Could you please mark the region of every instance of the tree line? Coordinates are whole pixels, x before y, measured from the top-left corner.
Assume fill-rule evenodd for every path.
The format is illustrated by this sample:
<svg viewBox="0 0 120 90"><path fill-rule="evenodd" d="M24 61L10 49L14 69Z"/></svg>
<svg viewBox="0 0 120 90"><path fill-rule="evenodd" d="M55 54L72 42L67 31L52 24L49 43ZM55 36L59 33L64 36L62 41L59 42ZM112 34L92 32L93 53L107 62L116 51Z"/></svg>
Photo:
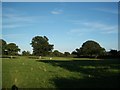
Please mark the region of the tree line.
<svg viewBox="0 0 120 90"><path fill-rule="evenodd" d="M4 55L18 55L18 53L20 50L20 48L14 43L7 43L5 40L1 39L0 40L0 56L1 54Z"/></svg>
<svg viewBox="0 0 120 90"><path fill-rule="evenodd" d="M66 57L70 56L74 57L72 56L77 57L93 57L97 58L100 57L98 58L105 57L103 58L112 57L120 57L120 51L114 50L111 49L108 53L105 49L106 48L101 47L100 44L95 41L89 40L83 43L81 47L80 48L76 48L72 53L66 52L63 53L57 50L52 50L54 49L54 45L49 43L49 39L45 36L36 36L32 38L30 45L32 46L33 50L32 54L31 55L29 51L22 51L22 55L27 56L33 55L36 56L54 56L61 57L65 56ZM18 52L20 52L20 48L14 43L7 43L5 40L1 39L0 40L0 55L19 55Z"/></svg>

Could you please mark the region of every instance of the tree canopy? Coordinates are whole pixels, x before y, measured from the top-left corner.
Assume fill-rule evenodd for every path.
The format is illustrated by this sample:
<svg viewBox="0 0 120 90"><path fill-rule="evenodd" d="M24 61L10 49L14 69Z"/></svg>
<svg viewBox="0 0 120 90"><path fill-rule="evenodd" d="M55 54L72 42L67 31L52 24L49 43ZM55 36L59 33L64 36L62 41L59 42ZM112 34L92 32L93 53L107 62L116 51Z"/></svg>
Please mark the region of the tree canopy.
<svg viewBox="0 0 120 90"><path fill-rule="evenodd" d="M69 52L65 52L63 53L57 50L54 50L53 52L53 46L55 45L49 44L48 40L49 42L49 39L45 36L41 37L43 36L35 36L34 38L33 36L31 43L30 43L33 48L33 55L40 56L56 56L61 57L66 56L64 57L72 56L76 56L77 54L77 57L91 57L106 58L119 58L120 56L120 51L115 50L111 49L108 53L103 47L101 47L99 43L95 41L89 40L83 43L81 47L80 48L76 48L75 51L74 51L70 54ZM18 53L20 50L20 48L14 43L7 43L5 40L1 39L0 40L0 55L18 55ZM22 54L24 56L26 56L31 55L29 51L23 51Z"/></svg>
<svg viewBox="0 0 120 90"><path fill-rule="evenodd" d="M9 43L8 45L7 43L6 50L7 54L10 55L18 55L18 53L20 50L18 46L14 43Z"/></svg>
<svg viewBox="0 0 120 90"><path fill-rule="evenodd" d="M5 40L1 39L0 40L0 55L3 54L4 56L6 47L7 44Z"/></svg>
<svg viewBox="0 0 120 90"><path fill-rule="evenodd" d="M33 36L31 43L30 44L32 45L33 49L33 55L38 55L36 56L40 55L44 56L49 55L47 54L53 50L53 47L54 45L49 44L48 40L49 42L49 39L45 36L41 37L43 36L35 36L34 38Z"/></svg>
<svg viewBox="0 0 120 90"><path fill-rule="evenodd" d="M68 52L64 52L64 56L67 56L65 57L70 56L70 53Z"/></svg>
<svg viewBox="0 0 120 90"><path fill-rule="evenodd" d="M29 56L30 54L30 52L28 51L22 51L22 55L25 56Z"/></svg>
<svg viewBox="0 0 120 90"><path fill-rule="evenodd" d="M99 55L100 55L104 53L105 51L105 49L100 46L99 43L96 42L91 40L86 41L85 43L83 43L82 47L78 48L80 49L75 49L77 50L73 52L74 55L75 53L78 57L82 55L85 56L91 56L96 55L94 56Z"/></svg>
<svg viewBox="0 0 120 90"><path fill-rule="evenodd" d="M3 50L1 51L0 52L0 54L5 55L18 55L18 53L20 50L18 46L14 43L11 43L7 44L7 42L5 40L1 39L0 40L0 50Z"/></svg>
<svg viewBox="0 0 120 90"><path fill-rule="evenodd" d="M63 53L57 50L55 50L52 52L53 56L58 56L59 57L63 56Z"/></svg>

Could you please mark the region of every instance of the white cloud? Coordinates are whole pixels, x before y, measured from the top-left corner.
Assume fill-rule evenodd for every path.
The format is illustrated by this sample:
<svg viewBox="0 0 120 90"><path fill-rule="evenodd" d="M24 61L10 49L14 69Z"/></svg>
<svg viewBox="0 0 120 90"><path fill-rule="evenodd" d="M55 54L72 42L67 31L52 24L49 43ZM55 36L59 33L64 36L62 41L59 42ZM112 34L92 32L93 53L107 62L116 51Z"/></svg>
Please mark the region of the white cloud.
<svg viewBox="0 0 120 90"><path fill-rule="evenodd" d="M3 14L3 20L2 18L3 22L3 26L1 27L6 28L16 28L26 26L31 23L33 23L34 20L33 17L28 17L23 15L11 14L7 13L9 14Z"/></svg>
<svg viewBox="0 0 120 90"><path fill-rule="evenodd" d="M12 29L10 28L14 29L12 28L18 28L19 27L20 28L28 26L35 25L41 21L43 22L41 23L47 23L45 22L50 23L53 21L49 21L45 18L48 16L31 15L29 14L28 16L28 13L18 10L17 10L13 8L9 8L5 7L4 9L3 7L4 11L2 17L3 25L2 23L3 29L7 29L5 28L10 29L8 28ZM54 11L51 13L58 14L62 13L62 10L54 9L58 11Z"/></svg>
<svg viewBox="0 0 120 90"><path fill-rule="evenodd" d="M69 32L73 33L77 33L81 32L81 29L73 29Z"/></svg>
<svg viewBox="0 0 120 90"><path fill-rule="evenodd" d="M75 28L71 29L69 32L66 33L69 35L73 35L82 36L88 32L85 28Z"/></svg>
<svg viewBox="0 0 120 90"><path fill-rule="evenodd" d="M27 16L23 15L11 14L4 14L3 17L2 22L3 20L3 26L1 27L6 28L14 28L27 26L35 23L36 22L38 17L36 16Z"/></svg>
<svg viewBox="0 0 120 90"><path fill-rule="evenodd" d="M16 25L12 24L3 24L2 28L8 28L8 29L12 28L16 28L21 27L21 25L17 25L16 23Z"/></svg>
<svg viewBox="0 0 120 90"><path fill-rule="evenodd" d="M28 17L28 14L24 12L17 10L13 8L9 8L5 7L3 9L4 11L2 15L3 28L15 28L27 26L33 24L35 24L38 20L40 17L41 16L33 16L29 15Z"/></svg>
<svg viewBox="0 0 120 90"><path fill-rule="evenodd" d="M12 14L3 14L3 23L5 19L6 20L9 22L25 22L29 23L34 21L37 20L35 16L28 16L24 15Z"/></svg>
<svg viewBox="0 0 120 90"><path fill-rule="evenodd" d="M69 33L76 33L76 34L80 33L84 34L88 33L92 33L96 32L94 33L108 34L113 34L118 32L118 26L116 25L111 25L103 23L97 22L81 22L77 20L76 22L74 21L71 22L74 24L78 24L81 26L78 28L74 28L69 31Z"/></svg>
<svg viewBox="0 0 120 90"><path fill-rule="evenodd" d="M51 14L62 14L63 12L64 11L60 9L56 9L52 11L51 10Z"/></svg>
<svg viewBox="0 0 120 90"><path fill-rule="evenodd" d="M97 32L103 33L107 33L105 34L109 33L107 34L113 33L117 33L118 27L117 25L110 25L96 22L87 22L82 24L89 28L93 29L93 31L100 30Z"/></svg>
<svg viewBox="0 0 120 90"><path fill-rule="evenodd" d="M105 8L94 8L94 10L95 10L108 13L114 14L118 14L118 9Z"/></svg>
<svg viewBox="0 0 120 90"><path fill-rule="evenodd" d="M25 34L3 34L2 37L15 39L20 39L25 37Z"/></svg>

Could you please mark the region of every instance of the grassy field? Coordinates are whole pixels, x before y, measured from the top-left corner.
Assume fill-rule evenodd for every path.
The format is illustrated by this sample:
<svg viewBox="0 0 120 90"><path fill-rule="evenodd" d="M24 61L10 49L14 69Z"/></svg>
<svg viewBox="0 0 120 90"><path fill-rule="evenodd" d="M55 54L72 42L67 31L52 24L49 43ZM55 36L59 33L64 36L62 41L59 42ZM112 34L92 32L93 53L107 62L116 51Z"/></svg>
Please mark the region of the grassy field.
<svg viewBox="0 0 120 90"><path fill-rule="evenodd" d="M2 59L0 57L0 89L2 86Z"/></svg>
<svg viewBox="0 0 120 90"><path fill-rule="evenodd" d="M110 88L119 87L119 83L120 79L119 74L120 76L120 61L118 60L101 60L97 59L77 58L68 58L60 57L62 58L55 57L50 60L49 57L43 57L40 61L40 59L29 58L25 57L19 57L12 59L6 58L2 59L2 87L5 88L11 88L13 84L14 85L15 85L19 88L85 88L108 87Z"/></svg>

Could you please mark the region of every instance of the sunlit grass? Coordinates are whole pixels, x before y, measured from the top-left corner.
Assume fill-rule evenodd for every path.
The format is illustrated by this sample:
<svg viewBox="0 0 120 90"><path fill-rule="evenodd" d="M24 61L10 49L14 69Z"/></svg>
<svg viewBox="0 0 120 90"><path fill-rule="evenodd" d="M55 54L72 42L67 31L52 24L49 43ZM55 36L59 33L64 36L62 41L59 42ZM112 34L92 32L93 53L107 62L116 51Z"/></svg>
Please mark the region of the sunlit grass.
<svg viewBox="0 0 120 90"><path fill-rule="evenodd" d="M2 74L3 76L2 80L3 78L2 84L3 82L3 88L11 88L11 86L15 84L19 88L51 88L70 87L92 87L95 83L96 85L96 87L109 87L107 86L113 87L117 86L116 77L117 76L120 74L120 65L118 61L114 60L115 61L103 60L95 60L84 58L82 61L82 58L72 58L56 57L52 57L52 60L49 60L49 57L44 57L41 59L34 59L27 57L16 57L18 58L11 59L7 58L9 59L4 58L2 61L3 67L2 71L3 70ZM106 78L105 81L106 82L103 82L104 78ZM109 83L109 79L113 81ZM102 86L99 86L103 84L106 84ZM112 86L111 86L112 84L116 84ZM63 85L65 84L66 86Z"/></svg>
<svg viewBox="0 0 120 90"><path fill-rule="evenodd" d="M0 88L2 88L2 59L0 57Z"/></svg>

